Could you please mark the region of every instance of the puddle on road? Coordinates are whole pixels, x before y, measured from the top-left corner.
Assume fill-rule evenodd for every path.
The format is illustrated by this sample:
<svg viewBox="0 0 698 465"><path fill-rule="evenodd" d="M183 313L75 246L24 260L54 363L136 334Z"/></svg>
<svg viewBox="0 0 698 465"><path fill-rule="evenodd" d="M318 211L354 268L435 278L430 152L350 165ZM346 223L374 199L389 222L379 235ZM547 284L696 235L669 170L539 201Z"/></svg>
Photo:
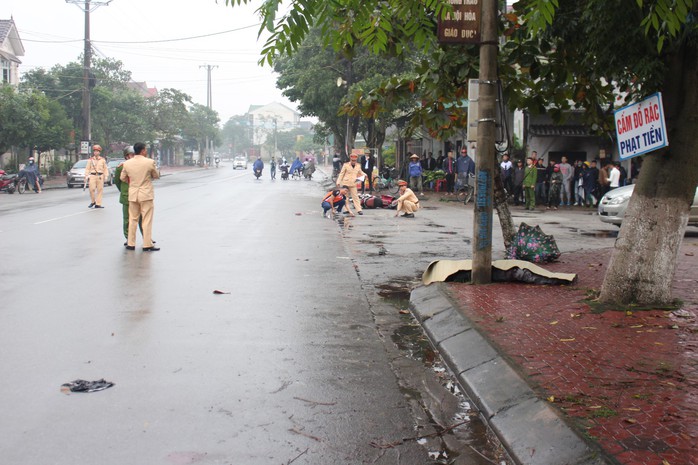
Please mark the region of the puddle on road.
<svg viewBox="0 0 698 465"><path fill-rule="evenodd" d="M578 228L569 228L570 232L577 233L583 236L593 237L600 238L614 238L618 236L619 231L615 230L582 230Z"/></svg>
<svg viewBox="0 0 698 465"><path fill-rule="evenodd" d="M438 352L434 347L418 321L410 313L400 315L400 322L390 336L392 342L405 356L422 364L431 372L435 382L441 384L442 388L454 396L452 403L443 401L439 403L441 421L437 420L429 407L433 402L433 394L425 396L419 388L406 386L401 383L400 389L404 396L419 404L427 416L429 425L438 435L418 438L417 442L425 448L434 464L466 463L474 465L501 464L506 465L511 463L495 435L472 406L470 401L461 390L459 384L453 375L445 366ZM408 308L411 289L419 282L418 278L398 278L389 283L376 286L378 295L397 309L403 311ZM443 426L444 418L450 418L450 426L455 426L452 430Z"/></svg>

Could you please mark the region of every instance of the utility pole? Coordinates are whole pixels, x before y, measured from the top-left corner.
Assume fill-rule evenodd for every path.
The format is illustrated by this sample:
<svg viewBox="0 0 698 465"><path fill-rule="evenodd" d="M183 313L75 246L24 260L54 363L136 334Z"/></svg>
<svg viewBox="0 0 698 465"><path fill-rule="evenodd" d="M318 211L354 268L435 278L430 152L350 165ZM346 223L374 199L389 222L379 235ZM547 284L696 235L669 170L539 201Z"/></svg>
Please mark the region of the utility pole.
<svg viewBox="0 0 698 465"><path fill-rule="evenodd" d="M205 64L207 65L200 65L199 69L204 68L207 70L207 107L212 110L212 89L211 70L219 67L216 65ZM206 148L207 158L209 161L212 160L213 151L212 149L213 141L206 136Z"/></svg>
<svg viewBox="0 0 698 465"><path fill-rule="evenodd" d="M496 97L498 85L497 66L498 43L497 39L497 0L482 0L479 85L479 106L477 133L476 193L474 217L472 284L486 284L491 282L493 210L493 186L496 128Z"/></svg>
<svg viewBox="0 0 698 465"><path fill-rule="evenodd" d="M91 68L91 53L90 30L90 13L100 7L109 4L111 0L100 1L82 0L66 0L66 3L74 4L83 11L85 15L84 26L84 51L83 74L82 105L82 123L81 146L80 150L82 155L89 154L89 146L92 141L91 126L91 88L90 84Z"/></svg>

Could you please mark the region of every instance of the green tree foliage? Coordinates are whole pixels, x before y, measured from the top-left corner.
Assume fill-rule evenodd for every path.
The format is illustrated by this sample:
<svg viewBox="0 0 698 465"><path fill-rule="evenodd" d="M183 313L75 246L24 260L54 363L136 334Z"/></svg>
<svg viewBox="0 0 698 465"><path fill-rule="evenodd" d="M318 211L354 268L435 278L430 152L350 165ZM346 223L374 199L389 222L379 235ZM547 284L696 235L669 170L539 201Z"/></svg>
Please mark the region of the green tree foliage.
<svg viewBox="0 0 698 465"><path fill-rule="evenodd" d="M63 147L67 142L70 129L70 124L61 106L40 92L31 89L17 90L12 86L5 85L0 88L0 151L6 151L14 147L36 147L42 150Z"/></svg>
<svg viewBox="0 0 698 465"><path fill-rule="evenodd" d="M220 144L220 132L218 128L219 118L217 113L213 110L203 105L197 104L192 104L189 110L188 124L184 132L192 142L195 142L196 146L204 148L206 140L212 140L216 146Z"/></svg>
<svg viewBox="0 0 698 465"><path fill-rule="evenodd" d="M221 131L221 138L222 142L232 156L244 152L251 148L253 144L252 137L252 129L249 119L244 115L237 115L230 118L224 125Z"/></svg>

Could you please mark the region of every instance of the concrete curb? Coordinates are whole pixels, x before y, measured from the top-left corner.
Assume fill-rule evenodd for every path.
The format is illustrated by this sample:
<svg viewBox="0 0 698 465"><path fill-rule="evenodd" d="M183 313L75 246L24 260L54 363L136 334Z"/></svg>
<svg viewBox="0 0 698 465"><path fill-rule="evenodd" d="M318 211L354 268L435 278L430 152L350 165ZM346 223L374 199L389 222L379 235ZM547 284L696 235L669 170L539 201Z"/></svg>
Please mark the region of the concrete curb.
<svg viewBox="0 0 698 465"><path fill-rule="evenodd" d="M540 400L522 377L500 356L495 348L472 326L470 321L455 308L442 284L432 284L414 289L409 300L415 316L419 320L430 339L471 399L476 404L515 462L524 465L606 465L612 462L602 457L600 452L588 444L570 427L561 419L557 412L544 401Z"/></svg>

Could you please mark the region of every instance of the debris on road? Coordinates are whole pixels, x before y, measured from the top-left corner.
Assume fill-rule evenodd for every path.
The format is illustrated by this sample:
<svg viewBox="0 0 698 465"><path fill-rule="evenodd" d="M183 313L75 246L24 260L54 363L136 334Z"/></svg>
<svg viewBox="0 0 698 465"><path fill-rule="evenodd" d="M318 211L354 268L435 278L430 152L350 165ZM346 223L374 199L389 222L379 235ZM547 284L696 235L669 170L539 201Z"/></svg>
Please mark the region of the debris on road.
<svg viewBox="0 0 698 465"><path fill-rule="evenodd" d="M114 383L101 379L94 381L88 381L79 379L71 382L65 383L61 385L61 391L65 393L69 392L94 392L103 390L112 387Z"/></svg>

